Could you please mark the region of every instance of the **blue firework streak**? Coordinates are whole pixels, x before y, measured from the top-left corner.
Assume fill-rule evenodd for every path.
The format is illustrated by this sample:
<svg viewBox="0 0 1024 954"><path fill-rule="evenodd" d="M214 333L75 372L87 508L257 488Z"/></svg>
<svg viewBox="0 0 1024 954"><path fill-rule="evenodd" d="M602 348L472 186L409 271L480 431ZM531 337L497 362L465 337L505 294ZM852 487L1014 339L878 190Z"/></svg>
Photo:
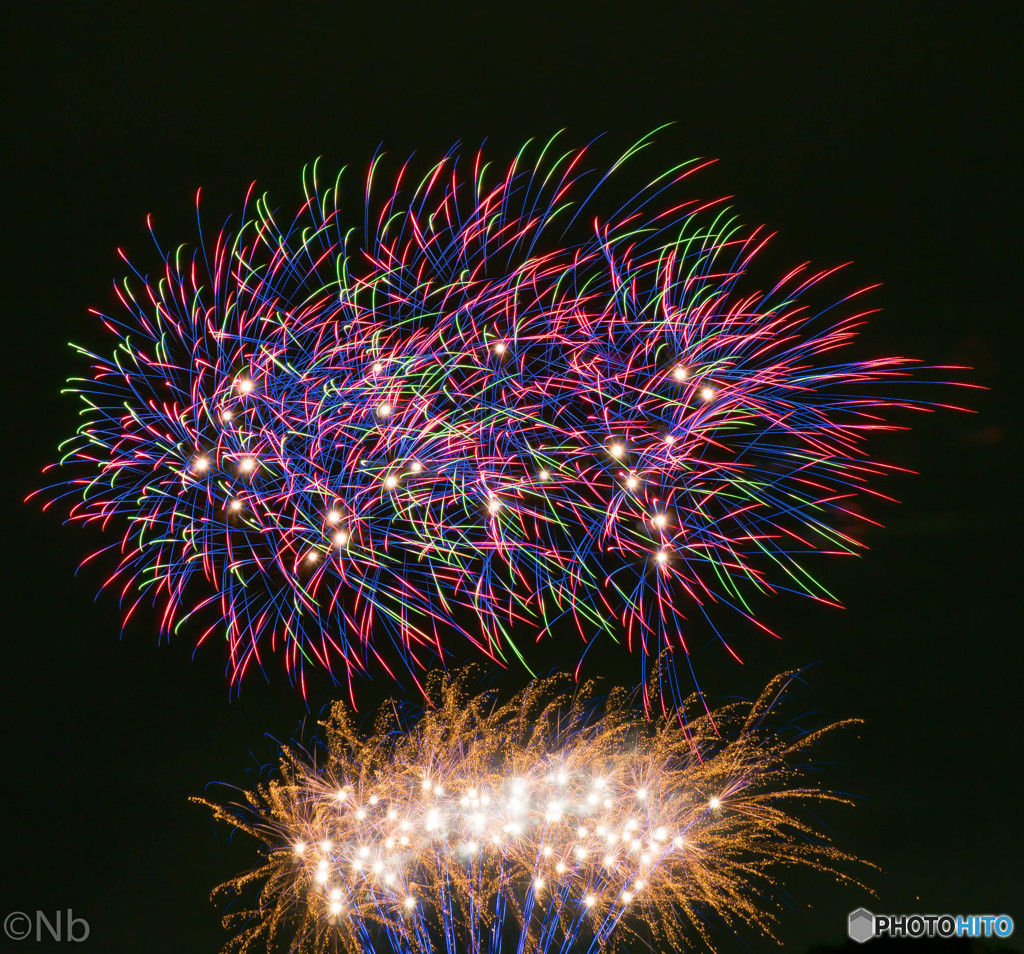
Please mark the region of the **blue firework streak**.
<svg viewBox="0 0 1024 954"><path fill-rule="evenodd" d="M526 148L500 174L454 151L409 187L405 167L383 191L376 160L360 200L362 227L351 229L339 182L322 188L314 166L304 178L307 202L283 228L265 199L247 199L236 235L222 232L212 245L167 256L159 279L138 275L121 288L122 317L100 317L118 341L111 356L91 355L91 376L73 383L84 404L84 424L65 448L52 500L76 494L71 520L121 527L120 560L108 584L120 586L127 619L143 599L157 602L168 633L195 615L198 640L225 639L233 683L278 654L300 685L306 665L319 665L343 676L397 664L418 679L426 664L467 642L493 660L527 659L522 639L622 637L645 659L665 648L685 653L690 615L718 624L718 606L731 607L759 626L749 597L783 589L834 602L804 566L808 555L854 552L860 545L845 529L854 500L888 467L867 457L863 442L894 407L931 407L877 393L874 386L908 378L910 362L896 357L859 361L841 358L864 315L848 298L821 313L802 304L809 289L831 275L795 269L766 292L743 289L744 277L767 236L741 227L722 205L679 200L680 182L700 164L676 166L623 205L600 209L606 178L584 172L584 150L560 150L552 140L531 159Z"/></svg>

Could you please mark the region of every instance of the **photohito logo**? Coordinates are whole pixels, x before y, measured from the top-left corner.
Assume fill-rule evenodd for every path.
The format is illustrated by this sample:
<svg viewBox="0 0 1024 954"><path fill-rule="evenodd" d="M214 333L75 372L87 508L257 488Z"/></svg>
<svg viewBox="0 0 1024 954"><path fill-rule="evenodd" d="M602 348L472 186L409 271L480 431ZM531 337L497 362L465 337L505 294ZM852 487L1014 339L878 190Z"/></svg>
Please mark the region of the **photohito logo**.
<svg viewBox="0 0 1024 954"><path fill-rule="evenodd" d="M90 932L90 926L87 919L74 915L72 908L65 910L46 911L38 910L31 913L23 911L12 911L5 916L3 924L4 936L13 941L64 941L78 943L88 939Z"/></svg>
<svg viewBox="0 0 1024 954"><path fill-rule="evenodd" d="M985 914L959 915L941 914L876 915L864 908L859 908L848 915L848 935L855 942L864 943L874 937L916 938L929 937L1006 938L1014 932L1014 922L1010 916Z"/></svg>

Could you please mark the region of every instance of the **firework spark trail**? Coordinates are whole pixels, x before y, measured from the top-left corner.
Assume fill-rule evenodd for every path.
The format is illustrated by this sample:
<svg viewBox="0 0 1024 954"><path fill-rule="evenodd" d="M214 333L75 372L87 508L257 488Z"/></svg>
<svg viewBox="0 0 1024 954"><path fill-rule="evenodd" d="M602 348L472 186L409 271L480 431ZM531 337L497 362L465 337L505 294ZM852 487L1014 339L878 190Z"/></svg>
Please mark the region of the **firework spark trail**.
<svg viewBox="0 0 1024 954"><path fill-rule="evenodd" d="M491 693L473 694L465 669L452 678L434 673L426 689L436 706L411 720L384 706L371 734L360 734L346 705L338 703L325 723L326 744L313 753L285 746L278 771L234 804L205 803L222 820L258 839L265 857L260 867L217 888L215 896L232 903L224 924L235 933L229 947L260 951L282 942L289 950L410 951L590 950L640 934L678 950L696 934L711 944L715 921L734 930L745 923L771 935L773 924L773 877L792 865L813 867L848 881L855 858L833 847L805 809L813 802L847 800L807 781L810 750L831 727L789 739L772 731L766 719L786 693L789 677L776 677L756 702L727 705L684 725L678 718L649 721L634 714L628 693L619 690L597 703L588 685L573 694L568 677L539 680L503 705Z"/></svg>
<svg viewBox="0 0 1024 954"><path fill-rule="evenodd" d="M830 315L801 303L830 273L794 269L764 294L743 282L768 236L741 228L722 204L678 200L682 180L699 167L691 162L672 169L619 208L600 210L605 179L584 173L584 150L557 152L552 141L531 164L527 148L497 175L476 155L467 166L454 151L417 185L405 185L406 168L377 200L382 171L376 161L367 180L363 229L349 227L338 183L322 189L314 169L305 178L307 202L282 229L265 199L247 200L237 234L167 257L160 278L129 280L119 290L121 318L99 317L118 342L111 356L91 355L91 376L71 383L84 404L84 422L63 453L50 501L79 496L68 508L73 522L121 527L119 564L107 583L121 592L126 622L146 599L158 605L166 634L195 616L199 642L224 639L233 685L278 654L296 682L311 664L342 674L405 668L418 680L431 660L452 653L459 637L494 661L529 660L525 642L549 636L625 639L646 664L665 648L686 652L690 616L718 631L719 607L730 607L761 628L752 596L785 590L837 602L811 574L807 557L857 551L853 505L889 467L868 457L864 444L895 409L933 406L880 393L912 378L911 361L842 358L864 316L846 297Z"/></svg>

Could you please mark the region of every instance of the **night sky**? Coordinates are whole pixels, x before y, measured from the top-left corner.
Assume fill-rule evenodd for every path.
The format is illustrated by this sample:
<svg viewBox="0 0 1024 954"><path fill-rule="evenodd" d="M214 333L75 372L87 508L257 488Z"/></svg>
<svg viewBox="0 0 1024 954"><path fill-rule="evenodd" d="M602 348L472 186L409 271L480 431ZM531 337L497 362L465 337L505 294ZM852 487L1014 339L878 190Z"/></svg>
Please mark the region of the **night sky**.
<svg viewBox="0 0 1024 954"><path fill-rule="evenodd" d="M94 597L110 563L74 570L104 540L22 502L77 421L75 401L58 393L66 378L84 370L65 342L104 346L88 308L113 309L111 280L124 274L116 247L149 268L159 263L144 224L148 212L165 247L195 238L194 193L203 187L206 229L215 231L255 178L289 213L301 200L299 170L318 155L330 169L348 162L358 178L380 142L394 155L438 156L457 139L502 161L525 140L567 127L575 145L607 132L609 155L665 121L655 159L663 166L699 155L721 159L690 185L704 199L731 193L745 221L778 230L774 253L784 265L856 263L831 285L837 294L880 281L870 301L881 309L860 347L864 354L899 353L976 368L970 378L990 389L952 395L976 412L907 416L913 432L881 440L880 457L920 473L882 484L901 504L877 504L866 556L823 564L821 575L847 603L844 611L779 597L757 607L781 641L735 626L742 667L697 633L701 685L715 699L752 695L779 670L806 668L796 703L820 722L859 715L866 725L833 738L824 751L831 786L857 796L858 806L825 816L837 843L880 866L866 877L878 897L804 873L790 879L778 936L788 951L845 942L846 913L862 904L878 912L1011 913L1019 922L1010 949L1024 950L1021 861L1021 651L1018 456L1019 215L1020 33L1007 4L831 4L780 12L775 4L645 4L632 1L613 5L555 4L561 12L508 5L409 12L388 4L282 5L272 17L248 4L215 3L204 13L173 3L19 4L8 23L5 334L7 563L1 694L5 730L3 911L69 908L90 922L89 952L213 952L225 939L208 890L255 859L251 847L213 827L205 810L186 801L214 780L245 783L273 753L267 734L284 740L313 724L334 693L327 679L313 679L308 707L277 670L230 699L217 645L195 653L188 638L158 647L152 613L135 619L122 638L115 595ZM594 649L589 675L638 674L638 661ZM364 713L394 690L380 678L357 687ZM741 941L722 936L722 951L772 949L752 930ZM576 662L577 645L551 646L545 664ZM512 670L498 681L519 689L526 674Z"/></svg>

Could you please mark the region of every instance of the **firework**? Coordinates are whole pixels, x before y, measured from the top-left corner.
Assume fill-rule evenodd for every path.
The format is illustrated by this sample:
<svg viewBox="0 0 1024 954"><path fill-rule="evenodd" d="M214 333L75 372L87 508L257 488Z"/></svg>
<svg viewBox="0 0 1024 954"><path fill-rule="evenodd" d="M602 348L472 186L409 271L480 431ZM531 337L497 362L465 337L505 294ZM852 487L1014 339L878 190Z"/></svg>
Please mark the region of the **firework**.
<svg viewBox="0 0 1024 954"><path fill-rule="evenodd" d="M584 150L557 151L551 142L530 162L526 148L498 175L477 156L451 154L411 187L404 167L388 188L375 161L357 215L348 215L338 182L324 189L314 169L305 177L306 201L293 221L280 227L266 200L247 200L237 232L166 257L160 276L137 276L120 287L121 316L100 318L117 343L72 389L82 399L84 424L64 449L51 499L80 498L68 506L71 521L120 528L117 566L106 585L120 589L126 621L143 601L156 604L166 634L192 619L198 642L223 639L233 682L280 654L293 680L312 664L343 675L398 666L417 676L461 638L494 661L528 660L524 645L544 637L623 638L645 661L666 648L686 653L690 619L715 628L723 606L759 625L751 598L784 589L833 602L805 561L816 554L856 552L854 500L888 467L867 457L863 442L894 407L929 407L876 392L911 374L904 358L842 358L864 315L846 297L834 311L801 304L830 273L795 269L764 292L742 285L767 235L742 228L722 204L687 201L681 183L699 164L675 166L627 203L604 202L606 179L584 173Z"/></svg>
<svg viewBox="0 0 1024 954"><path fill-rule="evenodd" d="M847 800L806 782L809 751L831 727L787 740L767 727L765 719L787 689L788 677L775 678L756 702L728 705L685 725L678 717L652 722L634 716L627 693L616 691L597 704L588 686L573 695L562 678L539 680L503 705L489 692L473 695L465 669L453 678L435 675L427 689L435 706L414 720L386 707L368 736L357 731L347 704L337 703L324 724L326 743L313 753L285 746L278 772L234 804L209 804L218 818L258 839L263 849L263 865L216 890L237 908L224 919L235 935L230 947L265 950L280 942L289 950L499 951L595 948L637 933L678 949L696 933L710 943L709 925L717 921L734 929L745 922L771 934L773 875L791 865L813 866L845 880L854 858L836 849L802 812L809 802ZM255 905L238 907L255 893Z"/></svg>

